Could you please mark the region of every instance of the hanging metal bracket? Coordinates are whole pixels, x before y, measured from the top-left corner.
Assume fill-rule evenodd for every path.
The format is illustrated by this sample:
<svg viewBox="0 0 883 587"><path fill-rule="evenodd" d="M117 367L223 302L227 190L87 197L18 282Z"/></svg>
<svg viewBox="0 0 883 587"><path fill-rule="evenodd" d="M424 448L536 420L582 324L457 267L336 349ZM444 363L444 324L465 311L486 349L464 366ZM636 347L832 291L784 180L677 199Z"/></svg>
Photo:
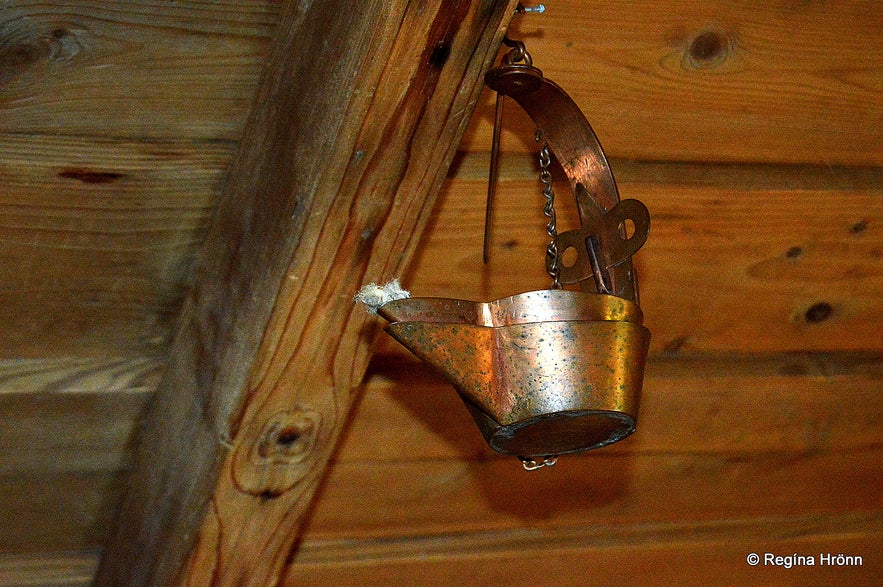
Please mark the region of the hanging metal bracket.
<svg viewBox="0 0 883 587"><path fill-rule="evenodd" d="M576 197L581 224L579 229L559 234L555 239L558 252L566 259L568 249L576 249L576 261L568 265L560 264L560 283L565 284L579 283L583 290L611 294L638 302L637 277L630 258L645 243L649 230L649 212L639 200L620 201L614 177L597 136L576 103L555 83L545 78L540 70L534 66L522 42L511 42L506 44L514 47L503 59L503 65L486 73L485 83L500 95L511 97L525 110L556 157L569 182Z"/></svg>

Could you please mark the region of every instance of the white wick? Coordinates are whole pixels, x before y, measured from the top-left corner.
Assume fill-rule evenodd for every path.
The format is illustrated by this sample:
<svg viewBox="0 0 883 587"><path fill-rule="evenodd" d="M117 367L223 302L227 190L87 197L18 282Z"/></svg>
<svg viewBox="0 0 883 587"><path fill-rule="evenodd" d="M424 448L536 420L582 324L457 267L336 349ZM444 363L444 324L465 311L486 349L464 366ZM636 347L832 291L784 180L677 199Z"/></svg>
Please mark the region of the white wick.
<svg viewBox="0 0 883 587"><path fill-rule="evenodd" d="M394 279L382 286L375 283L371 283L361 288L354 298L354 302L359 302L365 305L367 310L371 314L376 314L379 307L390 301L409 298L411 293L403 289L397 279Z"/></svg>

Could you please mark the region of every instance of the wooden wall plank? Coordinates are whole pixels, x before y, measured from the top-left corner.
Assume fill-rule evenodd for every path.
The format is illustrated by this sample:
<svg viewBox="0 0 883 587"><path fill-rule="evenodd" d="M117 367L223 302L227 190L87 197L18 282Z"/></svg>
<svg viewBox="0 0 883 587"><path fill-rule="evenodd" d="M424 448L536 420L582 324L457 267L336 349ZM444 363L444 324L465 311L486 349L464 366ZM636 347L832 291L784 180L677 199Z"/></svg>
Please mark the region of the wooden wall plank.
<svg viewBox="0 0 883 587"><path fill-rule="evenodd" d="M95 548L102 540L113 520L117 503L125 482L125 475L120 471L80 470L72 473L58 472L39 474L35 472L18 472L13 475L0 475L0 495L4 501L0 512L0 520L3 524L3 531L0 535L0 552L17 553L47 552L55 550L73 550L83 548Z"/></svg>
<svg viewBox="0 0 883 587"><path fill-rule="evenodd" d="M50 394L103 394L150 393L154 391L165 362L165 356L152 357L96 358L26 359L7 359L0 361L0 399L15 394L32 394L38 396Z"/></svg>
<svg viewBox="0 0 883 587"><path fill-rule="evenodd" d="M416 461L388 463L337 463L313 515L306 537L387 537L534 528L548 531L579 525L670 523L802 515L807 514L834 515L852 512L879 512L883 506L879 488L883 480L883 447L879 445L848 450L805 452L785 451L696 454L685 453L649 455L604 452L562 460L553 470L527 477L519 462L509 459Z"/></svg>
<svg viewBox="0 0 883 587"><path fill-rule="evenodd" d="M53 552L28 555L0 555L0 584L9 587L85 587L91 584L98 558L94 553L84 552Z"/></svg>
<svg viewBox="0 0 883 587"><path fill-rule="evenodd" d="M638 256L645 309L654 334L653 350L746 350L872 348L881 325L879 251L883 213L880 170L793 166L750 166L654 164L613 161L623 196L646 200L654 218L648 245ZM205 233L216 190L234 148L230 143L139 142L5 134L0 141L7 153L0 166L0 303L9 326L0 331L0 347L6 356L31 357L65 356L74 348L81 356L162 351L169 340L170 322L180 306L197 246ZM462 157L420 247L420 262L411 270L408 285L419 294L486 298L547 286L541 263L544 238L531 160L515 157L505 160L496 222L493 261L487 268L479 261L485 165L482 155ZM806 310L820 302L831 304L833 314L823 322L806 324ZM574 222L570 195L559 187L562 224ZM738 319L746 304L752 308L751 319ZM668 287L673 279L691 287ZM696 312L699 298L709 307ZM745 243L731 251L731 242ZM833 278L839 288L826 287Z"/></svg>
<svg viewBox="0 0 883 587"><path fill-rule="evenodd" d="M0 20L0 132L56 134L111 137L239 139L244 125L280 6L272 1L212 2L198 0L164 3L129 0L111 3L88 0L61 3L29 2L6 3Z"/></svg>
<svg viewBox="0 0 883 587"><path fill-rule="evenodd" d="M609 155L647 160L716 161L754 161L827 164L876 165L883 163L883 138L878 130L883 122L883 39L879 33L883 15L883 6L873 0L843 0L827 3L725 1L698 2L654 1L635 4L611 0L588 3L573 0L551 2L542 16L518 19L510 35L525 41L537 67L572 94L595 128ZM533 127L514 105L507 113L505 150L532 149ZM461 148L472 152L489 150L493 112L489 94Z"/></svg>
<svg viewBox="0 0 883 587"><path fill-rule="evenodd" d="M779 518L773 524L747 519L717 524L652 525L636 527L575 528L553 534L527 530L507 532L375 540L305 541L285 578L284 585L394 585L493 585L530 583L545 586L584 585L588 582L645 585L731 585L735 582L746 585L840 584L871 585L883 570L877 552L880 538L881 514L841 516ZM0 583L8 587L88 586L97 557L88 553L73 552L0 557ZM815 556L816 566L786 568L761 565L752 567L745 563L747 554L754 551L785 556L797 553ZM820 553L862 555L862 566L823 567L818 564Z"/></svg>
<svg viewBox="0 0 883 587"><path fill-rule="evenodd" d="M409 367L383 366L377 381L372 378L314 515L306 539L440 535L521 528L558 532L561 527L645 524L756 518L776 528L775 516L880 511L883 452L880 356L837 358L797 355L762 359L722 357L717 361L650 360L637 434L615 446L578 457L563 457L557 467L535 476L526 476L516 461L490 453L452 389L443 384L432 384Z"/></svg>
<svg viewBox="0 0 883 587"><path fill-rule="evenodd" d="M883 172L876 168L842 168L656 164L613 161L622 197L640 199L650 208L651 226L648 242L636 256L645 321L653 334L651 352L746 352L879 349L883 326L883 270L880 243L883 237ZM416 295L490 299L549 286L544 266L546 237L540 188L529 159L504 159L493 229L494 243L490 265L481 264L486 158L470 154L449 181L415 263L403 283ZM576 226L574 198L568 186L558 185L559 229Z"/></svg>
<svg viewBox="0 0 883 587"><path fill-rule="evenodd" d="M613 519L617 524L637 526L679 515L661 494L680 487L680 475L692 483L693 515L712 520L775 517L778 500L794 499L810 508L823 507L841 513L875 507L872 472L880 468L883 361L876 354L800 355L748 357L650 358L638 431L632 438L582 458L565 457L549 475L523 473L516 461L490 452L453 389L425 369L411 364L377 362L365 388L305 541L366 539L392 531L402 537L476 530L465 523L493 523L501 530L537 524L604 524L587 504L605 482L621 494L618 506L629 511ZM4 367L2 380L16 389L0 396L0 468L4 499L17 507L0 509L0 526L6 529L0 549L13 552L94 548L108 521L109 509L118 500L119 480L129 460L129 433L148 397L158 363L115 362L67 364L48 361ZM798 476L810 486L785 482L776 488L777 497L734 500L723 514L718 484L730 474L736 484L754 470L783 480ZM517 510L524 500L512 498L511 492L542 492L560 481L567 486L546 496L548 519L537 519ZM824 481L826 475L850 475L839 497L798 495ZM493 513L477 522L436 514L436 510L463 510L468 513L491 507ZM837 458L854 463L853 473L832 470ZM105 386L105 392L88 392L83 385ZM408 500L390 508L386 500ZM360 486L366 494L349 495ZM823 463L813 472L812 463Z"/></svg>
<svg viewBox="0 0 883 587"><path fill-rule="evenodd" d="M426 535L449 536L458 532L484 532L518 528L557 536L562 527L617 527L658 523L682 524L686 520L732 520L752 518L769 533L780 527L775 517L813 512L834 516L844 512L880 512L879 473L883 459L880 414L880 362L872 354L859 362L802 355L750 361L733 357L713 361L651 360L637 435L613 447L581 457L565 458L542 477L526 477L516 462L491 455L449 387L428 385L408 369L399 369L390 403L377 396L387 383L376 389L370 385L304 539L378 537ZM422 558L424 565L408 562L402 572L432 572L433 565ZM508 562L488 561L488 573L500 573ZM704 544L696 549L697 556L716 552L714 545ZM303 574L293 571L301 581L315 569L308 564ZM635 550L634 557L655 551L655 547ZM439 568L451 560L439 552ZM358 496L347 493L346 487L360 487ZM328 571L347 577L346 572L328 566ZM374 566L355 563L365 573ZM385 455L394 455L394 462L384 463ZM438 574L439 585L451 579ZM358 501L359 509L346 506Z"/></svg>
<svg viewBox="0 0 883 587"><path fill-rule="evenodd" d="M9 360L0 362L0 492L3 502L0 512L0 552L25 552L93 548L99 544L112 518L130 461L130 442L138 420L155 387L164 362L162 357L136 359L89 359Z"/></svg>
<svg viewBox="0 0 883 587"><path fill-rule="evenodd" d="M0 393L0 422L3 426L0 438L0 475L14 477L19 474L33 473L43 475L58 473L74 473L86 471L109 471L115 473L128 467L127 448L138 420L150 394L141 388L105 392L72 392Z"/></svg>
<svg viewBox="0 0 883 587"><path fill-rule="evenodd" d="M345 586L404 586L417 584L450 586L521 585L527 584L548 587L582 586L587 584L660 586L679 585L787 585L802 584L825 585L875 585L883 569L877 554L881 535L879 517L850 533L818 533L810 531L803 535L795 527L793 536L771 538L767 533L742 533L743 529L730 527L728 536L715 539L691 537L672 540L654 539L626 544L611 544L604 539L591 546L575 544L552 547L538 538L534 544L528 539L507 550L495 551L493 541L475 544L457 537L439 537L434 544L420 543L411 551L392 556L363 556L351 546L338 554L343 556L335 560L296 560L284 584L288 586L334 585ZM796 553L813 556L819 562L820 553L851 553L862 558L862 565L846 567L816 566L794 567L751 566L746 563L746 555L757 550L781 556L790 556ZM689 536L690 528L677 528Z"/></svg>
<svg viewBox="0 0 883 587"><path fill-rule="evenodd" d="M4 328L0 329L0 354L5 357L119 356L124 353L140 355L166 351L172 323L189 282L194 255L203 237L223 173L235 147L230 143L195 143L188 141L136 141L9 134L0 136L0 250L0 312L4 317Z"/></svg>
<svg viewBox="0 0 883 587"><path fill-rule="evenodd" d="M525 528L499 532L454 533L434 536L412 536L401 539L377 540L311 540L298 554L295 564L315 565L345 561L349 558L367 562L371 559L406 559L421 553L426 557L480 557L482 553L493 555L520 550L549 551L591 548L606 549L695 545L713 545L719 542L755 542L755 548L767 542L814 536L848 536L870 531L873 535L880 532L879 523L883 515L879 511L828 516L813 515L773 517L774 526L763 520L749 518L721 521L631 525L611 523L603 526L579 525L560 529L554 533L544 532L536 528Z"/></svg>
<svg viewBox="0 0 883 587"><path fill-rule="evenodd" d="M849 450L883 443L883 354L863 355L802 355L759 357L733 356L695 359L651 357L646 369L638 431L629 439L605 448L603 452L641 455L674 454L719 455L788 451L809 453L821 450ZM362 399L337 458L337 462L370 463L444 459L480 460L500 457L487 446L451 385L419 364L394 362L378 364L366 380ZM844 406L862 406L861 410L844 410Z"/></svg>
<svg viewBox="0 0 883 587"><path fill-rule="evenodd" d="M0 398L0 416L7 427L0 435L0 475L14 479L19 475L37 474L42 475L96 471L118 472L128 467L126 448L149 396L143 392L104 394L3 394Z"/></svg>
<svg viewBox="0 0 883 587"><path fill-rule="evenodd" d="M542 16L519 19L512 36L526 39L539 67L567 89L589 115L607 149L616 156L643 159L770 161L857 164L881 164L883 148L877 129L881 123L880 5L869 0L845 0L832 4L716 2L692 3L657 1L629 7L613 2L582 3L575 0L558 0ZM279 8L274 1L216 3L192 0L161 6L138 1L107 3L80 1L61 6L18 2L0 29L0 61L7 66L2 82L0 131L123 136L238 138ZM488 150L491 113L489 95L463 146L466 151ZM528 121L513 109L506 148L524 149L533 133Z"/></svg>

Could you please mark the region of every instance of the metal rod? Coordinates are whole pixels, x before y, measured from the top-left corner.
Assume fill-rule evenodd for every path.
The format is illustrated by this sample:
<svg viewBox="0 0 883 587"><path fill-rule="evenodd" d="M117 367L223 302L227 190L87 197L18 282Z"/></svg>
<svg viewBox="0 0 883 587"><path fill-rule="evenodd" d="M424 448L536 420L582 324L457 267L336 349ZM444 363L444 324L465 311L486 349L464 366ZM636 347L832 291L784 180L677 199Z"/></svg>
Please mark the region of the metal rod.
<svg viewBox="0 0 883 587"><path fill-rule="evenodd" d="M486 265L490 259L491 237L491 232L493 208L499 171L500 145L504 100L505 96L501 93L497 93L496 100L494 125L491 151L486 208L483 248L483 261Z"/></svg>

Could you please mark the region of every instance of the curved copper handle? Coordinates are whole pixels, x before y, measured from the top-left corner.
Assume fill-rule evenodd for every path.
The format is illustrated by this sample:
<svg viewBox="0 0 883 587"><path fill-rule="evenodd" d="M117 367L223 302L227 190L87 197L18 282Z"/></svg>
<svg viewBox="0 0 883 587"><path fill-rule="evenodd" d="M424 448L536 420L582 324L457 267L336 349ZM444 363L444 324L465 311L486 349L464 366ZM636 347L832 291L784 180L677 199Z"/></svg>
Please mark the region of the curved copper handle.
<svg viewBox="0 0 883 587"><path fill-rule="evenodd" d="M508 63L485 74L485 83L492 89L515 100L528 114L558 160L571 185L577 200L582 228L559 235L560 253L569 247L577 247L578 261L573 267L562 267L563 283L579 283L582 289L603 292L638 302L637 278L630 257L643 243L649 229L649 215L641 202L631 199L626 206L620 206L620 200L613 174L596 134L575 102L560 86L545 78L540 70L527 63ZM627 235L623 224L627 220L634 222L634 235ZM598 222L612 213L617 220L611 231L609 222ZM588 273L582 262L592 257L596 259ZM630 251L625 259L618 258L617 250ZM617 238L626 244L618 245Z"/></svg>

